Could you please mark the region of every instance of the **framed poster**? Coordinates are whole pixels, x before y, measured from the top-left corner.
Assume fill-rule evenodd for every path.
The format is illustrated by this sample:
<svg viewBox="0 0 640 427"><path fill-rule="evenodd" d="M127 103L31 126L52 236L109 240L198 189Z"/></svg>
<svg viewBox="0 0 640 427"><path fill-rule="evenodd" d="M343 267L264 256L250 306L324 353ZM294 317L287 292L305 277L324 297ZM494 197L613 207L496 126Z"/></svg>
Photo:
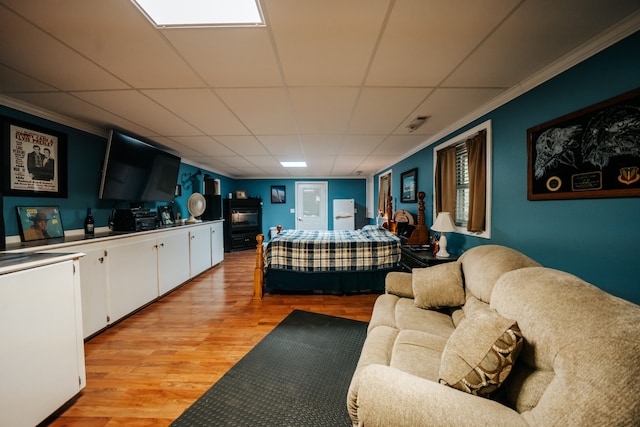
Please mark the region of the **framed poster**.
<svg viewBox="0 0 640 427"><path fill-rule="evenodd" d="M16 206L20 234L22 242L45 239L64 237L64 232L61 218L58 206Z"/></svg>
<svg viewBox="0 0 640 427"><path fill-rule="evenodd" d="M67 197L67 139L65 134L15 120L3 117L1 135L3 148L2 153L3 157L2 162L3 169L2 180L2 187L4 195L14 196L41 197Z"/></svg>
<svg viewBox="0 0 640 427"><path fill-rule="evenodd" d="M529 200L569 199L619 197L640 197L640 88L632 91L531 128L527 130L528 171L527 194Z"/></svg>
<svg viewBox="0 0 640 427"><path fill-rule="evenodd" d="M417 167L401 174L401 202L406 203L413 203L417 202Z"/></svg>
<svg viewBox="0 0 640 427"><path fill-rule="evenodd" d="M163 226L166 226L173 225L175 222L173 210L171 206L158 206L158 208L157 208L160 220Z"/></svg>
<svg viewBox="0 0 640 427"><path fill-rule="evenodd" d="M273 185L275 186L271 186L271 203L279 204L282 203L286 203L286 188L285 186Z"/></svg>

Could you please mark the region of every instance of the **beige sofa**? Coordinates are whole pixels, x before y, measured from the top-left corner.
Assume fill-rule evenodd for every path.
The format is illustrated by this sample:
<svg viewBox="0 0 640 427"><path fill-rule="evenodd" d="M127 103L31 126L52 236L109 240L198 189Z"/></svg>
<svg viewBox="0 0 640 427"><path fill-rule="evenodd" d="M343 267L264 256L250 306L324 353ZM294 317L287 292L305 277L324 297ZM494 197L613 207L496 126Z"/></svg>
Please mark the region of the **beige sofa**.
<svg viewBox="0 0 640 427"><path fill-rule="evenodd" d="M569 426L619 426L640 425L640 307L606 293L568 273L543 267L515 250L494 245L471 248L458 261L405 273L395 272L387 275L386 292L377 299L360 359L349 389L347 405L354 426Z"/></svg>

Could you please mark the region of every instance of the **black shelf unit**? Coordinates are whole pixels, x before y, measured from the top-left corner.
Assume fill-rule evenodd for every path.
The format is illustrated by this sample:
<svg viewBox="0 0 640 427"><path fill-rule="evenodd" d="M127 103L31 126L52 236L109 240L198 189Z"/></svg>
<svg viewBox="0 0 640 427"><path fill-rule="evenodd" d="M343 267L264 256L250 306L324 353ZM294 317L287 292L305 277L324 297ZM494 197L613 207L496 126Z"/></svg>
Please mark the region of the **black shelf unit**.
<svg viewBox="0 0 640 427"><path fill-rule="evenodd" d="M248 249L256 247L256 235L262 232L262 200L258 198L251 198L247 199L223 199L224 229L224 244L225 252Z"/></svg>

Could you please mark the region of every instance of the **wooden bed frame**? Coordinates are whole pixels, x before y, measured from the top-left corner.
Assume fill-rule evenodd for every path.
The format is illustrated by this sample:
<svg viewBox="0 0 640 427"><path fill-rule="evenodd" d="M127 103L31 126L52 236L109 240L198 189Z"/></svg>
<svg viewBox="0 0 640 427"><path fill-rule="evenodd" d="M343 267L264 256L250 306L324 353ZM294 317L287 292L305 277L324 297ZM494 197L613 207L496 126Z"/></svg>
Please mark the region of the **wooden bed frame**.
<svg viewBox="0 0 640 427"><path fill-rule="evenodd" d="M402 243L410 245L423 244L428 244L428 229L425 224L425 206L424 204L425 192L418 192L418 213L416 226L411 235ZM254 271L254 288L253 299L259 300L263 298L264 276L264 235L261 233L256 236L257 245L256 246L256 263ZM397 225L392 216L382 226L395 234ZM387 212L392 212L391 202L392 198L390 196L387 201ZM277 229L278 235L282 230L282 226L278 224Z"/></svg>

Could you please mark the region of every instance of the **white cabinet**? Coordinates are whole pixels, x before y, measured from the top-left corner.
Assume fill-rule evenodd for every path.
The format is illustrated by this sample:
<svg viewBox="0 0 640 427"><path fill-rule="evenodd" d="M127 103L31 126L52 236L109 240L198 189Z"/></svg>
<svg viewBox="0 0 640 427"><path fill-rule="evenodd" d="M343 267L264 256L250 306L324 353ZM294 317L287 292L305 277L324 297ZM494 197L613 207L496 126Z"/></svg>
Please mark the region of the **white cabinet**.
<svg viewBox="0 0 640 427"><path fill-rule="evenodd" d="M78 261L81 274L81 288L84 339L105 328L108 324L108 317L106 267L106 251L103 244L92 244L65 249L65 251L74 252L82 252L86 255Z"/></svg>
<svg viewBox="0 0 640 427"><path fill-rule="evenodd" d="M190 269L191 277L194 277L211 267L211 239L210 224L190 228L189 232L190 244L189 253L190 251Z"/></svg>
<svg viewBox="0 0 640 427"><path fill-rule="evenodd" d="M158 283L159 295L163 295L190 279L189 235L183 230L164 233L157 239L158 259Z"/></svg>
<svg viewBox="0 0 640 427"><path fill-rule="evenodd" d="M223 226L223 222L220 221L210 224L211 240L211 266L214 266L220 263L224 260L224 243Z"/></svg>
<svg viewBox="0 0 640 427"><path fill-rule="evenodd" d="M145 236L123 239L121 243L111 246L108 250L108 282L110 322L114 322L129 314L158 297L158 268L157 241L156 237Z"/></svg>
<svg viewBox="0 0 640 427"><path fill-rule="evenodd" d="M81 311L79 265L76 259L0 275L0 341L2 349L0 353L0 425L20 427L37 425L80 391L86 384Z"/></svg>

